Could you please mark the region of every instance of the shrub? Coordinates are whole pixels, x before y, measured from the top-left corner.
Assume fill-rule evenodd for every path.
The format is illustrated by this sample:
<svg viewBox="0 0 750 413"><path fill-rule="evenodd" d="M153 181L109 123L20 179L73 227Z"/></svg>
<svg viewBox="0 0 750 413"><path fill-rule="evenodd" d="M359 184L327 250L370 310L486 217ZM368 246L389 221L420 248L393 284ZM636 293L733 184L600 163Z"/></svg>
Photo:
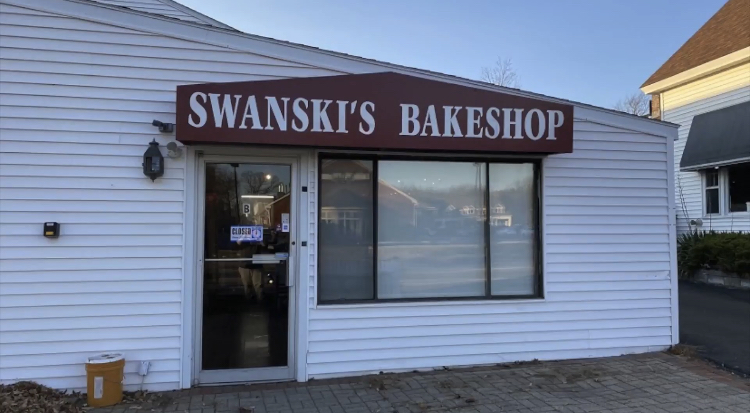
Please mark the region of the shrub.
<svg viewBox="0 0 750 413"><path fill-rule="evenodd" d="M704 268L720 270L727 273L735 273L742 277L750 278L750 233L705 231L701 232L696 231L683 234L678 238L677 258L680 278L691 278L696 270Z"/></svg>

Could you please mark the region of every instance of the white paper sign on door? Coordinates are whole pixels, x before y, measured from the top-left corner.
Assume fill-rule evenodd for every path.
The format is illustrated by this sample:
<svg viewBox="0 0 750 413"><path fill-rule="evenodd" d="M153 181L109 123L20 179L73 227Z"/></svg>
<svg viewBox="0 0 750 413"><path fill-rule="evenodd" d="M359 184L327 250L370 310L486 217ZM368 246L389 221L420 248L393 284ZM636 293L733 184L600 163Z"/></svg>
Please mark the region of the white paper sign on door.
<svg viewBox="0 0 750 413"><path fill-rule="evenodd" d="M252 205L248 203L243 203L242 206L242 213L246 215L250 214L252 210Z"/></svg>
<svg viewBox="0 0 750 413"><path fill-rule="evenodd" d="M287 233L289 232L290 224L290 214L288 213L282 213L281 216L282 228L282 232Z"/></svg>
<svg viewBox="0 0 750 413"><path fill-rule="evenodd" d="M263 240L263 226L232 226L231 229L230 242L258 242Z"/></svg>

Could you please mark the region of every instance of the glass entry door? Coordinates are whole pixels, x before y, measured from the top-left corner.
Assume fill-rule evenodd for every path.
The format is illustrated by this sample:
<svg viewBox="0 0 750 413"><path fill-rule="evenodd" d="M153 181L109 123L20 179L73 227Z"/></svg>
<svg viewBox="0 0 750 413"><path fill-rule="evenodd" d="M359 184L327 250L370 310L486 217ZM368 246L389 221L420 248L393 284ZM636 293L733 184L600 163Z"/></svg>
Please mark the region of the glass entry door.
<svg viewBox="0 0 750 413"><path fill-rule="evenodd" d="M217 163L205 162L204 232L200 378L200 383L220 383L292 379L290 328L291 301L290 296L290 255L293 251L291 235L292 223L292 165L264 163Z"/></svg>

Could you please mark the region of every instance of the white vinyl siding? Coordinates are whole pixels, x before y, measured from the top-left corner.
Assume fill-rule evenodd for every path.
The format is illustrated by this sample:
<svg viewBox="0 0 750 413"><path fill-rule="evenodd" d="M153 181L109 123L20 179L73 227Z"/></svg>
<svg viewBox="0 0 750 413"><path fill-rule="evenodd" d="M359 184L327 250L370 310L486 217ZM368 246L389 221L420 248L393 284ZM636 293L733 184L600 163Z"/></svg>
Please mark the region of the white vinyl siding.
<svg viewBox="0 0 750 413"><path fill-rule="evenodd" d="M588 122L575 122L574 153L547 157L543 163L543 190L544 270L545 300L531 300L315 306L315 260L310 257L310 314L308 338L308 376L316 378L394 371L518 361L607 356L658 350L668 347L672 342L669 218L668 147L665 137L648 135ZM317 172L311 169L311 193L316 187ZM316 194L309 197L311 211L315 211Z"/></svg>
<svg viewBox="0 0 750 413"><path fill-rule="evenodd" d="M193 282L183 273L186 158L166 159L165 175L153 182L142 175L142 155L154 137L163 147L175 137L158 133L151 121L175 122L175 86L187 83L274 79L279 77L333 75L337 72L227 49L0 4L0 116L0 374L0 381L33 380L58 388L81 389L85 387L84 359L96 351L123 351L126 355L126 388L137 389L142 379L136 373L138 359L153 362L143 386L153 391L179 388L183 320L190 320L191 314L182 314L183 281ZM41 237L42 223L49 221L61 223L61 237L53 240Z"/></svg>
<svg viewBox="0 0 750 413"><path fill-rule="evenodd" d="M746 63L664 92L661 96L663 108L663 120L681 125L678 132L679 138L675 143L675 197L676 197L678 233L688 232L690 220L699 218L703 220L702 230L719 230L750 231L750 213L737 213L721 216L714 215L707 217L705 213L704 196L704 189L701 172L681 172L679 166L680 161L694 116L745 102L750 101L750 63Z"/></svg>

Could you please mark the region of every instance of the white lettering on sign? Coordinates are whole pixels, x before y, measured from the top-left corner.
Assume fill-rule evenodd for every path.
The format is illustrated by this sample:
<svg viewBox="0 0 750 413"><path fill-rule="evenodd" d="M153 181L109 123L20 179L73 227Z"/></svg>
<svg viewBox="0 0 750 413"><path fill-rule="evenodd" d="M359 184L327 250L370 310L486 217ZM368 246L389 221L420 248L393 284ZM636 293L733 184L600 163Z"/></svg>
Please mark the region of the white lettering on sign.
<svg viewBox="0 0 750 413"><path fill-rule="evenodd" d="M327 112L328 107L332 102L332 100L310 99L313 104L313 119L311 132L334 132L329 118ZM321 123L323 127L321 130Z"/></svg>
<svg viewBox="0 0 750 413"><path fill-rule="evenodd" d="M435 137L439 137L440 135L438 124L437 116L434 105L429 105L425 117L424 122L420 136L428 136L426 132L427 127L429 126L431 130L430 136Z"/></svg>
<svg viewBox="0 0 750 413"><path fill-rule="evenodd" d="M528 137L533 140L539 140L543 135L545 131L546 127L544 116L543 112L538 109L531 109L525 118L524 123L524 134ZM536 120L538 121L537 134L533 134L533 127L534 115L536 115L538 119Z"/></svg>
<svg viewBox="0 0 750 413"><path fill-rule="evenodd" d="M502 139L523 139L540 140L546 136L546 140L556 140L555 131L564 124L564 116L562 111L556 110L543 111L539 109L532 109L527 112L520 108L503 108L491 107L486 109L482 107L442 106L443 117L441 123L438 119L437 111L434 105L429 105L422 117L419 106L412 104L400 104L401 110L401 136L417 136L483 138L496 139L502 134ZM462 113L466 115L465 134L457 117Z"/></svg>
<svg viewBox="0 0 750 413"><path fill-rule="evenodd" d="M503 134L502 139L522 139L522 121L523 109L515 109L503 108ZM512 126L515 131L515 135L511 136L510 132ZM515 120L514 121L512 113L516 114L515 115Z"/></svg>
<svg viewBox="0 0 750 413"><path fill-rule="evenodd" d="M491 107L487 110L486 117L488 126L485 130L485 136L490 139L496 139L499 135L501 130L498 120L500 116L500 109L496 107ZM490 134L490 129L493 131Z"/></svg>
<svg viewBox="0 0 750 413"><path fill-rule="evenodd" d="M419 114L419 110L417 106L412 104L401 104L402 112L401 121L402 126L400 135L405 136L413 136L418 133L419 123L417 117Z"/></svg>
<svg viewBox="0 0 750 413"><path fill-rule="evenodd" d="M189 125L200 128L200 127L204 126L207 120L207 113L205 109L200 102L198 102L199 96L205 104L207 97L205 93L200 92L196 92L191 95L190 100L190 107L193 112L197 115L199 121L195 121L192 114L189 115L188 120Z"/></svg>
<svg viewBox="0 0 750 413"><path fill-rule="evenodd" d="M480 107L466 107L467 115L467 129L466 138L481 138L482 136L484 127L480 125L483 109Z"/></svg>
<svg viewBox="0 0 750 413"><path fill-rule="evenodd" d="M548 110L549 122L549 133L547 139L550 140L556 140L555 130L563 125L564 120L564 116L562 111L556 110Z"/></svg>
<svg viewBox="0 0 750 413"><path fill-rule="evenodd" d="M460 127L456 118L459 112L463 108L460 106L443 106L444 112L444 132L442 136L447 137L463 137Z"/></svg>
<svg viewBox="0 0 750 413"><path fill-rule="evenodd" d="M375 120L374 115L375 107L374 103L369 101L365 101L360 108L360 116L362 120L359 125L359 131L364 134L368 135L372 134L375 128ZM365 123L368 127L367 129L363 128Z"/></svg>
<svg viewBox="0 0 750 413"><path fill-rule="evenodd" d="M240 102L241 95L234 95L234 104L232 104L231 96L227 94L223 95L223 101L219 102L220 94L209 93L209 96L211 103L215 124L217 128L221 128L226 118L227 122L227 127L231 128L235 127L236 112Z"/></svg>
<svg viewBox="0 0 750 413"><path fill-rule="evenodd" d="M281 131L287 131L287 115L288 101L291 99L286 97L281 98L283 105L283 114L276 97L265 97L268 103L267 118L266 130L273 130L274 128L271 123L271 114L273 114L275 120L278 126Z"/></svg>
<svg viewBox="0 0 750 413"><path fill-rule="evenodd" d="M309 104L308 100L303 98L296 98L293 104L293 111L295 118L292 123L292 129L298 132L302 132L306 131L309 125L309 119L307 115L306 110Z"/></svg>
<svg viewBox="0 0 750 413"><path fill-rule="evenodd" d="M355 101L314 98L297 98L266 96L262 97L211 93L193 92L189 100L190 111L187 121L190 126L200 128L205 126L211 112L216 128L228 128L266 130L347 134L354 128L362 135L371 135L376 129L375 104L371 101ZM418 136L466 138L556 140L556 132L565 122L565 115L559 110L487 107L474 106L430 105L424 107L410 103L400 103L401 121L399 136ZM258 107L258 99L265 102L266 113L265 119L261 119ZM334 125L330 116L336 116ZM291 114L289 108L291 102Z"/></svg>
<svg viewBox="0 0 750 413"><path fill-rule="evenodd" d="M239 129L247 129L246 122L248 118L252 120L252 129L262 129L260 122L256 98L252 95L248 97L246 104L243 117Z"/></svg>

